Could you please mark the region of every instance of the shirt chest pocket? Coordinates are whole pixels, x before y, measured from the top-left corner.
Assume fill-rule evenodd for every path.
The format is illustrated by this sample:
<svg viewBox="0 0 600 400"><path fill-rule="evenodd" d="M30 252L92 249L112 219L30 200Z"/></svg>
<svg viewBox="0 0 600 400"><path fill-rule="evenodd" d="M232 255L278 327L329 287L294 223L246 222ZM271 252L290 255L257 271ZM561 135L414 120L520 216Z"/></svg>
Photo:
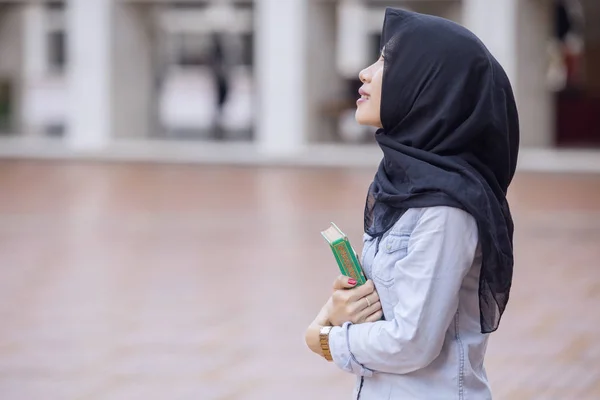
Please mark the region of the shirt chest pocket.
<svg viewBox="0 0 600 400"><path fill-rule="evenodd" d="M385 320L390 320L394 318L394 314L393 310L398 301L397 295L393 287L395 282L397 273L396 268L396 262L406 257L408 250L408 245L410 237L408 234L402 234L390 233L381 240L377 254L373 261L372 270L372 277L381 302Z"/></svg>
<svg viewBox="0 0 600 400"><path fill-rule="evenodd" d="M378 252L373 263L372 270L373 280L377 283L386 287L389 287L393 285L395 280L395 263L407 256L410 234L390 233L380 242Z"/></svg>

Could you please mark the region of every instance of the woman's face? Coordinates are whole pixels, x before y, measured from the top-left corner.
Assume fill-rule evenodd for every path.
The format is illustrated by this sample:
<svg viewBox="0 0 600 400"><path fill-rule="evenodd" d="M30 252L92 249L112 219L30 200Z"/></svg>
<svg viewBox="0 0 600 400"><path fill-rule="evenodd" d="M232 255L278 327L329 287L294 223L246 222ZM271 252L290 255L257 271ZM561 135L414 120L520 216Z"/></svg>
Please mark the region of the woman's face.
<svg viewBox="0 0 600 400"><path fill-rule="evenodd" d="M384 60L383 54L375 63L361 71L359 77L363 84L359 91L360 97L357 101L357 110L355 116L357 122L362 125L367 125L382 128L380 113L382 83Z"/></svg>

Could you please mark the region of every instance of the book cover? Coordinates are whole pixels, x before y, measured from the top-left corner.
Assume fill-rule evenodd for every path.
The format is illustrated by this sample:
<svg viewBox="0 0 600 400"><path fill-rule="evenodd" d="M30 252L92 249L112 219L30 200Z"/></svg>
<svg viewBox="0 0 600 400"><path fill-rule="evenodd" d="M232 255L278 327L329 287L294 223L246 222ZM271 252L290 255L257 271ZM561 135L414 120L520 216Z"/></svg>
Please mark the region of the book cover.
<svg viewBox="0 0 600 400"><path fill-rule="evenodd" d="M351 245L347 236L332 222L331 226L327 229L321 232L322 235L329 244L342 274L356 280L358 287L366 282L366 278L363 271L356 253Z"/></svg>

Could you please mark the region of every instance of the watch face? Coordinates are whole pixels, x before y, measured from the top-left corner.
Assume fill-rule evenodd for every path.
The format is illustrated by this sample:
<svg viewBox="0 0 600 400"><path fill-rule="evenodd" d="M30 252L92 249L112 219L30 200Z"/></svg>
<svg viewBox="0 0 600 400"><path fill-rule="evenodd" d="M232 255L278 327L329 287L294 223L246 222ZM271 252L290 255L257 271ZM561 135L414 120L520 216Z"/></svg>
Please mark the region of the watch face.
<svg viewBox="0 0 600 400"><path fill-rule="evenodd" d="M324 335L329 334L329 333L332 328L331 326L323 326L325 327L321 327L320 332L320 333Z"/></svg>

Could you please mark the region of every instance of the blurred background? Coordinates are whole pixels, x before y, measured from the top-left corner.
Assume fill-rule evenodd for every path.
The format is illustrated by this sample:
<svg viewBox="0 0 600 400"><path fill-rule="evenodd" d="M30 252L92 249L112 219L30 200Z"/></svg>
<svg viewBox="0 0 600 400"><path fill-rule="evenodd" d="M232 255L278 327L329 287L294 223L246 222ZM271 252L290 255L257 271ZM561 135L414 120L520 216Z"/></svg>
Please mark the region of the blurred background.
<svg viewBox="0 0 600 400"><path fill-rule="evenodd" d="M0 1L0 294L0 400L141 399L340 399L351 397L353 378L313 355L304 345L303 333L329 295L338 267L319 233L334 220L361 250L363 199L381 156L370 130L353 121L360 70L377 59L385 6L394 6L451 19L474 31L503 65L513 85L522 121L519 169L509 195L515 218L516 268L512 298L499 331L492 335L488 352L488 373L497 399L600 399L600 297L600 3L596 0L206 0L202 1L122 0Z"/></svg>

